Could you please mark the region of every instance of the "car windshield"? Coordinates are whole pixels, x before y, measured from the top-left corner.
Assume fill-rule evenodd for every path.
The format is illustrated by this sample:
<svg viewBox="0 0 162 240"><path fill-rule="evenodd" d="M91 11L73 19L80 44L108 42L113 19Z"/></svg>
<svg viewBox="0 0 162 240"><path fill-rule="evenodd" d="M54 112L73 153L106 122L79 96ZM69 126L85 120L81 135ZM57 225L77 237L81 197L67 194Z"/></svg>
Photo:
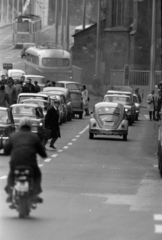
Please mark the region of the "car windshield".
<svg viewBox="0 0 162 240"><path fill-rule="evenodd" d="M130 104L130 97L120 96L106 96L104 100L106 102L111 102L125 104Z"/></svg>
<svg viewBox="0 0 162 240"><path fill-rule="evenodd" d="M120 113L120 109L117 107L100 107L98 110L98 114L102 119L104 116L111 115L119 115Z"/></svg>
<svg viewBox="0 0 162 240"><path fill-rule="evenodd" d="M0 114L0 122L3 123L7 123L8 116L6 111L2 111L1 109Z"/></svg>
<svg viewBox="0 0 162 240"><path fill-rule="evenodd" d="M41 117L42 115L41 111L37 108L29 106L14 106L16 107L12 107L12 113L14 117L26 116L30 117L28 116L33 117Z"/></svg>
<svg viewBox="0 0 162 240"><path fill-rule="evenodd" d="M74 93L70 92L71 99L74 100L81 100L81 94L79 93Z"/></svg>

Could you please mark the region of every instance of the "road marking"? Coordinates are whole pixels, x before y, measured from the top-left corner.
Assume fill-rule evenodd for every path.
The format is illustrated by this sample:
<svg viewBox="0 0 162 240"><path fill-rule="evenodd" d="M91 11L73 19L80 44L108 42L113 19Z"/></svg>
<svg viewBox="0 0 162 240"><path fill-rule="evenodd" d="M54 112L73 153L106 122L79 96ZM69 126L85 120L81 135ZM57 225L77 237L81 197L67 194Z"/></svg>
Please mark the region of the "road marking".
<svg viewBox="0 0 162 240"><path fill-rule="evenodd" d="M79 135L74 136L77 138L78 138L81 136Z"/></svg>
<svg viewBox="0 0 162 240"><path fill-rule="evenodd" d="M154 220L157 221L162 221L162 214L154 214Z"/></svg>
<svg viewBox="0 0 162 240"><path fill-rule="evenodd" d="M72 145L74 143L68 143L68 145Z"/></svg>
<svg viewBox="0 0 162 240"><path fill-rule="evenodd" d="M7 179L7 175L3 175L5 176L1 176L0 179Z"/></svg>
<svg viewBox="0 0 162 240"><path fill-rule="evenodd" d="M22 62L15 62L17 63L12 63L15 64L20 64Z"/></svg>
<svg viewBox="0 0 162 240"><path fill-rule="evenodd" d="M158 165L153 165L154 168L158 168Z"/></svg>
<svg viewBox="0 0 162 240"><path fill-rule="evenodd" d="M76 141L76 139L72 139L72 141Z"/></svg>
<svg viewBox="0 0 162 240"><path fill-rule="evenodd" d="M155 225L155 233L162 233L162 225Z"/></svg>
<svg viewBox="0 0 162 240"><path fill-rule="evenodd" d="M58 152L63 152L63 150L58 150Z"/></svg>
<svg viewBox="0 0 162 240"><path fill-rule="evenodd" d="M11 57L5 57L5 59L14 58L14 56L9 56Z"/></svg>
<svg viewBox="0 0 162 240"><path fill-rule="evenodd" d="M50 157L57 157L58 155L59 154L54 154Z"/></svg>
<svg viewBox="0 0 162 240"><path fill-rule="evenodd" d="M51 160L52 159L48 158L43 161L47 162L50 162Z"/></svg>
<svg viewBox="0 0 162 240"><path fill-rule="evenodd" d="M68 149L68 146L65 146L62 148L67 149Z"/></svg>
<svg viewBox="0 0 162 240"><path fill-rule="evenodd" d="M38 164L40 168L43 167L43 164Z"/></svg>
<svg viewBox="0 0 162 240"><path fill-rule="evenodd" d="M79 134L83 134L89 127L89 125L88 125L80 132L79 133Z"/></svg>
<svg viewBox="0 0 162 240"><path fill-rule="evenodd" d="M1 41L0 42L1 44L3 42L12 36L13 35L10 35L8 36Z"/></svg>
<svg viewBox="0 0 162 240"><path fill-rule="evenodd" d="M143 116L147 119L149 119L149 115L145 115Z"/></svg>

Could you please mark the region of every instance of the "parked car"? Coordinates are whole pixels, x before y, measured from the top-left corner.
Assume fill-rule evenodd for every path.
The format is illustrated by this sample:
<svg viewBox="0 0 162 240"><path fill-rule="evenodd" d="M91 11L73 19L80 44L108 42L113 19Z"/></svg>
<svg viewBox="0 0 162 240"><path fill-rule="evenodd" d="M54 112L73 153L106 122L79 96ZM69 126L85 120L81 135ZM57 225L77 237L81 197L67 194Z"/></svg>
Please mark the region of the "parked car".
<svg viewBox="0 0 162 240"><path fill-rule="evenodd" d="M11 109L2 107L0 107L0 150L3 149L4 146L10 135L11 134L14 132L15 132L15 126L13 117Z"/></svg>
<svg viewBox="0 0 162 240"><path fill-rule="evenodd" d="M141 104L139 102L138 96L135 94L133 94L133 101L135 105L136 119L134 119L138 121L139 116L140 112Z"/></svg>
<svg viewBox="0 0 162 240"><path fill-rule="evenodd" d="M82 119L84 110L84 105L82 95L80 91L76 90L70 90L70 94L72 102L73 112L74 116L75 114L79 115L79 118Z"/></svg>
<svg viewBox="0 0 162 240"><path fill-rule="evenodd" d="M106 102L110 102L119 103L123 104L126 114L128 122L129 122L129 125L133 125L132 124L134 120L134 111L131 101L130 96L126 95L120 95L114 94L112 95L108 94L110 95L105 95L104 98L104 100L102 101Z"/></svg>
<svg viewBox="0 0 162 240"><path fill-rule="evenodd" d="M40 90L42 91L46 83L45 81L45 77L40 75L31 75L25 74L24 76L23 74L22 80L25 81L25 80L30 78L33 84L34 84L35 81L37 81L39 86L40 86Z"/></svg>
<svg viewBox="0 0 162 240"><path fill-rule="evenodd" d="M26 51L29 47L33 47L37 45L34 43L24 43L23 46L21 53L21 58L25 58L26 56Z"/></svg>
<svg viewBox="0 0 162 240"><path fill-rule="evenodd" d="M25 71L18 69L9 69L7 73L8 78L11 77L13 79L21 80L22 76L25 75Z"/></svg>
<svg viewBox="0 0 162 240"><path fill-rule="evenodd" d="M45 87L43 90L44 93L49 92L56 92L63 93L65 97L67 108L67 120L70 121L72 120L73 114L72 99L71 101L70 91L68 89L60 87Z"/></svg>
<svg viewBox="0 0 162 240"><path fill-rule="evenodd" d="M17 130L19 127L19 122L22 117L28 117L31 119L32 123L32 132L38 134L39 137L41 138L44 125L44 120L43 109L39 106L37 104L21 103L19 104L14 104L10 106L10 107L12 111L13 116L16 128Z"/></svg>
<svg viewBox="0 0 162 240"><path fill-rule="evenodd" d="M21 103L22 100L27 99L37 99L48 100L48 96L46 94L40 93L20 93L18 96L17 103Z"/></svg>
<svg viewBox="0 0 162 240"><path fill-rule="evenodd" d="M115 135L123 136L123 140L127 142L128 128L128 120L126 120L124 107L123 104L119 103L107 102L100 102L95 105L93 114L89 122L89 139L93 139L95 134L96 135L104 135L108 136Z"/></svg>
<svg viewBox="0 0 162 240"><path fill-rule="evenodd" d="M48 100L39 99L33 98L35 99L24 99L20 102L23 103L32 104L36 104L41 107L43 111L43 115L45 116L47 112L48 106L49 108L49 104Z"/></svg>
<svg viewBox="0 0 162 240"><path fill-rule="evenodd" d="M135 104L133 100L133 92L131 91L123 91L119 90L121 91L117 90L108 90L106 95L110 95L108 94L113 95L114 94L121 95L125 95L130 96L131 101L131 105L133 109L133 114L132 125L135 120L136 118Z"/></svg>
<svg viewBox="0 0 162 240"><path fill-rule="evenodd" d="M83 85L78 82L68 81L57 81L56 83L56 87L61 87L66 88L70 90L77 90L81 91L82 86Z"/></svg>

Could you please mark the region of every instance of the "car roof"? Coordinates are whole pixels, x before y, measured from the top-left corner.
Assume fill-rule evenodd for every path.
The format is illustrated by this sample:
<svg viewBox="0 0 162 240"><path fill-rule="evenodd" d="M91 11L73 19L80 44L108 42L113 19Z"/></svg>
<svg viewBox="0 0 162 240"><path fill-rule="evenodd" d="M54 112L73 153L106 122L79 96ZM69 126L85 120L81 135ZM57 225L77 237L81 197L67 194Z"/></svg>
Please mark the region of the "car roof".
<svg viewBox="0 0 162 240"><path fill-rule="evenodd" d="M35 102L39 102L37 101L42 102L49 102L47 100L41 99L24 99L20 102L31 102L29 101Z"/></svg>
<svg viewBox="0 0 162 240"><path fill-rule="evenodd" d="M44 76L40 75L35 75L25 74L22 76L27 77L39 77L46 78Z"/></svg>
<svg viewBox="0 0 162 240"><path fill-rule="evenodd" d="M128 91L114 90L108 90L107 93L121 93L125 94L123 93L128 94L132 94L132 92Z"/></svg>
<svg viewBox="0 0 162 240"><path fill-rule="evenodd" d="M18 69L10 69L9 68L8 73L16 72L25 73L25 71Z"/></svg>
<svg viewBox="0 0 162 240"><path fill-rule="evenodd" d="M48 91L46 92L52 91L56 91L65 92L70 91L68 89L61 87L45 87L43 90L43 92L44 92Z"/></svg>
<svg viewBox="0 0 162 240"><path fill-rule="evenodd" d="M96 104L95 103L95 108L97 108L97 109L101 107L107 107L105 106L114 107L121 107L122 109L123 105L123 104L111 102L100 102Z"/></svg>
<svg viewBox="0 0 162 240"><path fill-rule="evenodd" d="M70 81L62 80L64 81L57 81L56 84L59 83L72 84L72 83L82 85L82 84L78 82Z"/></svg>
<svg viewBox="0 0 162 240"><path fill-rule="evenodd" d="M43 92L46 94L43 94L47 96L54 95L64 95L64 93L63 92L55 91L49 91L47 92Z"/></svg>
<svg viewBox="0 0 162 240"><path fill-rule="evenodd" d="M34 108L38 107L38 104L32 104L26 103L28 104L21 103L17 103L19 104L14 104L10 106L11 108L14 107L19 107L23 106L34 107Z"/></svg>
<svg viewBox="0 0 162 240"><path fill-rule="evenodd" d="M20 93L19 96L34 96L38 97L38 96L42 97L46 97L46 94L44 93L45 94L41 93L42 94L36 93Z"/></svg>
<svg viewBox="0 0 162 240"><path fill-rule="evenodd" d="M105 97L108 97L106 96L111 97L109 96L114 97L114 96L119 97L125 97L130 98L130 96L122 94L123 95L119 94L111 94L113 95L109 94L106 94Z"/></svg>

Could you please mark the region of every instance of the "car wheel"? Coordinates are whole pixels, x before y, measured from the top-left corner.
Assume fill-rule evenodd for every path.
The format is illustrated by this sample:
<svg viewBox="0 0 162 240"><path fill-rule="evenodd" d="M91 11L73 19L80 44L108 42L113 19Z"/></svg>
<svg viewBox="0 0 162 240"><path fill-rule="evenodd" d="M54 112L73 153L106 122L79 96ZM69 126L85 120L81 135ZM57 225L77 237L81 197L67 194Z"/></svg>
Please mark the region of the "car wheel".
<svg viewBox="0 0 162 240"><path fill-rule="evenodd" d="M83 112L79 113L79 118L82 119L83 117Z"/></svg>
<svg viewBox="0 0 162 240"><path fill-rule="evenodd" d="M94 138L94 134L90 132L89 133L89 139L93 139Z"/></svg>
<svg viewBox="0 0 162 240"><path fill-rule="evenodd" d="M126 141L127 141L127 134L124 134L123 136L123 140Z"/></svg>

